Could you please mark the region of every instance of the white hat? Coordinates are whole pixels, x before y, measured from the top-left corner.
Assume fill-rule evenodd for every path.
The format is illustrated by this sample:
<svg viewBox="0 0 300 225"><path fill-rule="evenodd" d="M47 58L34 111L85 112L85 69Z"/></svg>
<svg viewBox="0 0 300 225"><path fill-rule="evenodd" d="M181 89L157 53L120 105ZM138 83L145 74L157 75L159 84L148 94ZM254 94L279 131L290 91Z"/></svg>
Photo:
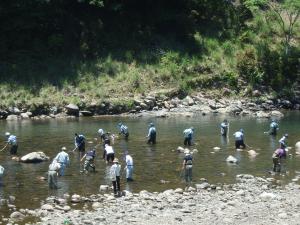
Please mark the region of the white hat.
<svg viewBox="0 0 300 225"><path fill-rule="evenodd" d="M119 163L119 161L116 157L113 161L113 163Z"/></svg>
<svg viewBox="0 0 300 225"><path fill-rule="evenodd" d="M10 134L11 133L7 132L6 131L5 136L10 136Z"/></svg>
<svg viewBox="0 0 300 225"><path fill-rule="evenodd" d="M66 149L66 147L62 147L61 150L65 151Z"/></svg>

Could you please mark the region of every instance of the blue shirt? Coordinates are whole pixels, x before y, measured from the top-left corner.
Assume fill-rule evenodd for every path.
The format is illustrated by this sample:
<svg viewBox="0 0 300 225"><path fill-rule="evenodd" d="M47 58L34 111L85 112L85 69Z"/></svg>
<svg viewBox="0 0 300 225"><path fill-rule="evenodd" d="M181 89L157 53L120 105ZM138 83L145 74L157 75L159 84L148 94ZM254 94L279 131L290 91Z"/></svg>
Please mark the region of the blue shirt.
<svg viewBox="0 0 300 225"><path fill-rule="evenodd" d="M84 143L85 139L85 137L81 134L75 137L75 146L77 147Z"/></svg>
<svg viewBox="0 0 300 225"><path fill-rule="evenodd" d="M66 152L62 151L61 152L57 154L57 156L53 159L55 160L59 163L68 165L70 163L69 156Z"/></svg>
<svg viewBox="0 0 300 225"><path fill-rule="evenodd" d="M151 127L149 128L148 137L156 133L156 131L155 127Z"/></svg>
<svg viewBox="0 0 300 225"><path fill-rule="evenodd" d="M236 141L240 141L243 140L244 134L240 131L238 131L234 133L233 136L234 136Z"/></svg>
<svg viewBox="0 0 300 225"><path fill-rule="evenodd" d="M120 127L120 132L123 134L127 134L128 132L128 127L127 126L122 124Z"/></svg>
<svg viewBox="0 0 300 225"><path fill-rule="evenodd" d="M189 128L190 129L185 129L183 132L185 138L192 138L193 134L193 130Z"/></svg>
<svg viewBox="0 0 300 225"><path fill-rule="evenodd" d="M8 138L7 142L11 145L17 145L17 140L16 136L12 135L11 134Z"/></svg>

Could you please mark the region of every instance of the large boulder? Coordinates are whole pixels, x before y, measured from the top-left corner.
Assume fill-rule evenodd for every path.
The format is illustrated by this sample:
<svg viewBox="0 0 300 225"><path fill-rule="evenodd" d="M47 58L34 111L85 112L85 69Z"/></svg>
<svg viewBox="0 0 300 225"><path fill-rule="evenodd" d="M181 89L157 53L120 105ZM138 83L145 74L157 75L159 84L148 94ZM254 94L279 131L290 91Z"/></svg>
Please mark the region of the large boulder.
<svg viewBox="0 0 300 225"><path fill-rule="evenodd" d="M20 161L26 163L37 163L49 160L49 157L44 154L46 153L40 152L32 152L22 157Z"/></svg>
<svg viewBox="0 0 300 225"><path fill-rule="evenodd" d="M272 111L270 115L273 117L283 117L284 115L279 111L275 110L273 111Z"/></svg>
<svg viewBox="0 0 300 225"><path fill-rule="evenodd" d="M16 115L8 115L6 119L6 120L11 121L15 121L19 119L20 118Z"/></svg>
<svg viewBox="0 0 300 225"><path fill-rule="evenodd" d="M73 115L78 116L79 114L79 107L77 105L73 104L67 104L69 105L65 106L67 114L69 115Z"/></svg>

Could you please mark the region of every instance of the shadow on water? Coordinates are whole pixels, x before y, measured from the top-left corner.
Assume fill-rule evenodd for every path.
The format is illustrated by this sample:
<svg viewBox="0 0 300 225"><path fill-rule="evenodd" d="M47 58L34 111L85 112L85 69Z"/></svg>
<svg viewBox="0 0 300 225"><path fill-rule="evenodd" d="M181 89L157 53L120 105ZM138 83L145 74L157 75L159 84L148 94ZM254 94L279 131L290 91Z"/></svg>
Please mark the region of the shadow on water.
<svg viewBox="0 0 300 225"><path fill-rule="evenodd" d="M125 172L122 173L121 185L123 189L135 192L142 190L155 191L160 191L170 188L185 187L181 170L184 154L176 152L177 147L183 145L183 130L191 126L195 128L194 144L190 149L197 149L198 153L194 154L193 183L197 183L203 177L207 179L209 183L234 183L236 174L245 173L266 177L272 176L268 173L272 167L272 153L278 146L278 141L282 134L289 132L289 145L293 147L299 139L299 112L288 113L286 117L279 121L280 129L276 138L263 133L269 126L270 121L244 117L229 118L230 124L230 133L228 138L221 137L219 126L224 117L215 115L205 116L196 115L190 118L178 117L148 119L150 118L122 118L122 122L129 127L130 136L128 141L122 137L116 138L114 145L116 156L120 161L123 170L125 166L125 152L129 152L134 160L134 182L125 183ZM71 164L66 170L66 175L59 178L59 190L49 190L47 182L38 178L47 176L49 162L34 164L24 164L12 161L7 151L0 153L0 164L5 167L5 173L0 190L0 198L7 198L10 194L16 197L15 205L19 208L34 208L40 206L40 201L51 195L62 196L66 193L73 194L88 195L98 193L100 184L110 184L109 175L109 167L102 158L103 148L101 144L96 147L97 155L95 161L97 173L84 174L80 173L80 164L77 152L69 153ZM115 117L105 117L101 118L82 118L71 120L22 121L14 122L0 121L0 127L2 131L9 131L17 136L19 140L19 156L34 151L43 151L52 158L57 154L62 146L66 146L68 150L74 149L74 132L82 133L88 138L87 149L96 146L97 129L102 128L113 133L118 133L116 125L121 118ZM254 158L250 158L247 152L250 148L243 151L236 151L234 146L233 133L242 127L245 131L245 139L247 144L259 154ZM287 172L285 176L277 175L274 178L287 182L294 178L298 173L300 162L300 158L295 156L293 148L290 152L293 157L287 159L286 168ZM151 120L156 124L157 134L157 144L148 146L146 137L148 130L148 125ZM228 164L224 160L230 155L235 156L240 162L236 165ZM0 213L5 216L9 215L9 210L0 206ZM213 150L217 146L221 150Z"/></svg>

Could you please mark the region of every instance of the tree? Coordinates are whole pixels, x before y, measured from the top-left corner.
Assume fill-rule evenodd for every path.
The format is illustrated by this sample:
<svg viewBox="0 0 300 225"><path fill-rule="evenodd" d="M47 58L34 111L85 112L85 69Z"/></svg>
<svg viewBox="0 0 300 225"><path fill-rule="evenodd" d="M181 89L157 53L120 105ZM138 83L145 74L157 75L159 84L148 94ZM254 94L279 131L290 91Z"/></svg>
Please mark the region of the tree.
<svg viewBox="0 0 300 225"><path fill-rule="evenodd" d="M300 1L298 0L285 0L283 4L280 4L276 1L270 1L268 4L271 10L271 18L269 19L275 19L275 20L278 24L280 27L283 36L284 42L285 56L289 56L291 47L291 43L294 37L294 29L296 25L297 22L299 22L300 10Z"/></svg>

